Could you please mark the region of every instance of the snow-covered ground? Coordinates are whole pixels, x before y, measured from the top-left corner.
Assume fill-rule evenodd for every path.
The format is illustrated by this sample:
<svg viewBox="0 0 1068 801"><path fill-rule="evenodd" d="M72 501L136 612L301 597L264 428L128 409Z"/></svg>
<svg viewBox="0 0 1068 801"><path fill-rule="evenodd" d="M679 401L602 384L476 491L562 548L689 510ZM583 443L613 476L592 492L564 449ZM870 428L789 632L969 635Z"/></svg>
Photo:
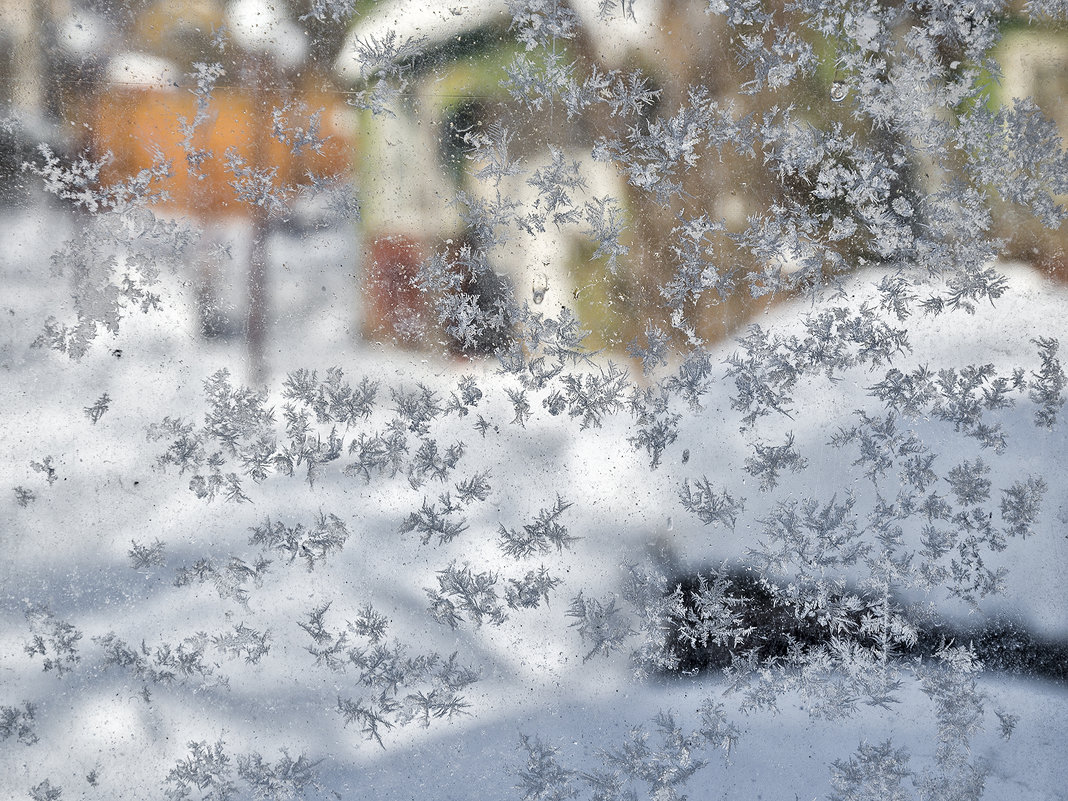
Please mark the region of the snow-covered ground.
<svg viewBox="0 0 1068 801"><path fill-rule="evenodd" d="M851 754L861 740L908 746L918 767L930 762L937 742L930 700L911 685L891 709L864 707L852 718L831 723L811 718L804 700L787 694L779 712L738 716L717 675L636 680L623 656L591 657L565 612L572 597L618 595L626 563L649 562L686 571L745 556L766 500L742 466L752 440L739 434L728 380L703 399L704 411L686 415L658 470L627 442L630 418L617 414L602 427L579 432L578 421L549 416L538 402L524 428L517 426L495 364L453 360L357 341L356 237L339 229L272 240L271 404L281 413L280 383L292 369L341 367L350 382L366 376L382 382L378 410L367 425L383 425L391 416L388 389L425 383L447 399L462 375L474 375L485 396L476 409L492 426L483 438L472 428L474 414L435 422L435 436L443 445L462 438L468 448L451 483L413 488L403 476L365 480L328 469L316 484L276 475L245 488L251 503L197 500L178 471L154 466L167 443L146 441L146 429L169 415L199 421L205 412L202 381L224 367L240 382L246 373L242 342L201 339L188 276L167 276L164 310L124 320L118 336L100 338L81 362L29 346L49 313L67 316L66 290L47 273L48 254L71 229L69 219L45 207L1 220L0 436L6 457L0 463L0 578L0 706L36 705L33 745L11 736L0 742L0 792L18 799L47 779L70 799L161 797L168 775L189 753L189 742L224 742L228 754L258 753L275 762L283 749L318 760L321 786L347 799L519 799L520 733L561 748L561 758L581 770L596 769L599 749L619 749L632 726L647 726L658 710L674 710L684 731L698 725L698 709L708 696L723 702L741 735L727 765L714 760L685 787L691 798L818 798L830 792L828 764ZM453 653L482 678L462 691L468 714L384 731L381 747L335 713L339 697L359 697L352 673L316 665L299 622L327 601L326 627L340 629L368 603L388 619L387 639L404 644L408 654ZM999 415L1009 442L993 477L997 489L1023 474L1042 476L1050 486L1036 533L993 558L1010 570L1005 594L983 608L1015 614L1044 635L1068 637L1066 427L1037 430L1027 401ZM910 323L914 350L898 366L956 367L973 363L1038 369L1033 337L1068 338L1068 291L1023 267L1006 267L1011 289L996 306ZM560 518L578 542L522 566L545 566L563 581L546 607L514 611L502 625L445 627L428 616L426 591L451 561L507 576L522 575L496 547L499 526L518 529L560 497L573 504ZM994 723L973 742L973 753L989 761L988 798L1064 798L1068 697L1062 686L989 675L980 680L991 704L1020 716L1011 740L999 740ZM805 379L794 394L795 414L763 428L765 439L792 431L809 467L783 478L777 498L865 490L849 452L830 447L829 438L870 403L863 372L838 381ZM176 571L202 559L255 561L248 531L267 519L310 526L321 513L339 516L350 534L342 549L314 567L278 558L243 602L212 582L175 586ZM233 630L237 624L270 633L270 652L253 663L206 646L207 675L191 674L152 687L150 704L131 671L105 665L102 638L112 632L135 650ZM423 543L400 525L424 500L481 471L489 471L490 496L464 510L469 528L448 543ZM679 507L678 486L703 474L748 500L745 518L733 531L706 527ZM80 630L79 662L61 677L25 650L32 633L26 611L39 605ZM756 322L778 331L793 330L809 306L801 301L781 305ZM938 453L962 441L945 423L917 420L912 426ZM134 570L128 550L162 541L164 563ZM105 392L112 405L94 426L83 411ZM859 275L846 302L862 304L871 277ZM932 595L945 614L967 617L968 609ZM51 455L56 481L30 465ZM972 439L946 461L981 453ZM17 504L15 486L33 490L37 500ZM728 344L712 355L717 365L735 348Z"/></svg>

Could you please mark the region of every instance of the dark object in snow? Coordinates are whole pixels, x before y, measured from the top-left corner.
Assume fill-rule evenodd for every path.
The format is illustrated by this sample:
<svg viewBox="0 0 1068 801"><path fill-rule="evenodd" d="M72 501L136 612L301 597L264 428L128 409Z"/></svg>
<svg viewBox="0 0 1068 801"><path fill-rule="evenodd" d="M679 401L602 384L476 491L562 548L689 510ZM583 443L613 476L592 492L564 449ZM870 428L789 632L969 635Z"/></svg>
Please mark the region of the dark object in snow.
<svg viewBox="0 0 1068 801"><path fill-rule="evenodd" d="M687 637L681 626L673 627L668 644L678 658L678 665L669 671L690 675L703 671L729 668L735 660L756 656L760 664L769 664L787 658L792 650L808 651L830 644L836 633L813 616L798 615L796 607L787 602L788 589L777 586L750 570L740 568L722 572L714 570L703 576L690 575L676 578L667 584L673 590L681 588L682 603L697 620L708 617L700 605L702 578L707 588L710 574L719 585L718 593L731 613L730 637L701 643ZM898 659L933 660L948 642L970 646L985 670L1050 680L1062 683L1068 682L1068 642L1043 637L1029 630L1021 621L1005 616L997 616L969 626L956 625L947 621L912 621L918 634L915 645L898 648ZM846 625L859 630L863 616L873 614L873 605L856 607L845 616ZM832 602L844 599L851 594L844 589Z"/></svg>

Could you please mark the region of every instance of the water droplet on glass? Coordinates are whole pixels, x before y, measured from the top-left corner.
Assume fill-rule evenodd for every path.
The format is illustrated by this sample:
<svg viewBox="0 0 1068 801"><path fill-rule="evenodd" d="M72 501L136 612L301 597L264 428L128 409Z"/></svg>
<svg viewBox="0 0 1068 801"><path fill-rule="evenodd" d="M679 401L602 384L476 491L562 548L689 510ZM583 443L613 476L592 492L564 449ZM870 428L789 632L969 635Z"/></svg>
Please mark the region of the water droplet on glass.
<svg viewBox="0 0 1068 801"><path fill-rule="evenodd" d="M833 102L841 102L846 98L848 91L846 84L841 81L834 81L831 86L830 97Z"/></svg>
<svg viewBox="0 0 1068 801"><path fill-rule="evenodd" d="M532 297L533 301L536 305L542 303L549 288L549 283L547 277L543 272L534 278L532 285Z"/></svg>

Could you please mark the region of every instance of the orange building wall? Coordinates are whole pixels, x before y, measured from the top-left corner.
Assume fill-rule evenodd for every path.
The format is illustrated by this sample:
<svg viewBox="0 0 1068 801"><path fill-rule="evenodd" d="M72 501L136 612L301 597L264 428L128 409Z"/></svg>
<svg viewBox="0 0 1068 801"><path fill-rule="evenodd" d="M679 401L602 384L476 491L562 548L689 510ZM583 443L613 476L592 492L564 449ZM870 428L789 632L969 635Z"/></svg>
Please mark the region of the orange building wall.
<svg viewBox="0 0 1068 801"><path fill-rule="evenodd" d="M332 126L333 112L343 104L335 95L303 92L285 97L276 92L255 98L252 91L239 88L216 88L208 111L210 119L198 126L192 145L211 154L201 165L202 178L188 169L178 118L193 119L196 99L190 92L145 89L111 88L89 103L90 144L97 157L110 150L114 157L102 176L106 183L123 180L152 165L156 147L172 162L172 175L162 184L171 199L163 204L198 216L217 215L247 215L249 210L230 185L233 175L226 165L226 152L232 148L254 169L277 167L275 186L307 183L307 172L323 176L349 172L352 164L351 144L345 134ZM303 102L308 112L288 115L293 122L305 123L307 116L322 108L320 134L326 141L320 154L307 149L297 156L271 135L271 111L284 105L286 100Z"/></svg>

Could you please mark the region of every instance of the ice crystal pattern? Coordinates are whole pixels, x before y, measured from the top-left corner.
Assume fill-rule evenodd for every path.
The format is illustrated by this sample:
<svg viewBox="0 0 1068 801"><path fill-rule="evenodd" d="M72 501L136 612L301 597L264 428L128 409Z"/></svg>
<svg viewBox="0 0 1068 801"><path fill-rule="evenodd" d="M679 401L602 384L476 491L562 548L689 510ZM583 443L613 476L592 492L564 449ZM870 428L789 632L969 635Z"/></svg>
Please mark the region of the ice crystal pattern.
<svg viewBox="0 0 1068 801"><path fill-rule="evenodd" d="M228 698L297 653L304 671L332 689L325 709L344 730L385 749L407 725L430 727L483 711L471 692L492 649L473 646L560 613L570 654L593 670L625 663L637 679L716 668L721 692L685 720L665 710L610 744L582 744L600 765L571 765L565 748L535 734L521 736L514 794L525 799L682 798L693 777L744 744L722 704L757 715L799 697L811 716L843 723L865 707L885 711L913 691L927 697L935 736L926 763L888 738L827 761L829 799L981 798L990 768L971 748L988 722L1011 736L1018 716L995 708L980 684L981 661L972 645L924 639L938 628L917 592L978 610L1007 586L1002 551L1035 544L1050 483L1021 469L1021 439L1061 431L1067 383L1056 338L1038 335L1016 363L926 364L909 328L918 321L963 320L1012 292L1000 268L1005 214L1054 229L1067 219L1068 159L1056 126L1031 98L999 103L990 85L1008 6L996 0L967 4L710 0L699 8L740 75L736 94L715 85L672 86L600 54L583 15L564 0L509 0L509 59L496 79L509 100L501 117L459 132L464 154L452 208L466 233L462 241L431 241L404 288L426 302L428 343L441 335L450 354L468 359L463 376L350 376L343 367L305 366L265 385L245 386L226 368L196 376L203 398L192 408L163 409L145 433L157 476L219 527L184 543L170 530L139 531L111 555L147 587L166 582L176 603L217 604L226 614L180 636L103 625L93 616L27 599L23 610L22 655L70 687L98 672L124 685L155 713L182 697ZM175 166L156 149L150 166L120 180L107 180L114 154L62 155L42 144L21 170L72 212L73 233L51 256L52 275L69 285L70 310L47 316L33 345L86 361L137 312L151 314L177 301L167 293L199 233L159 211ZM598 584L583 567L587 544L621 521L558 475L564 457L544 469L559 487L531 483L501 443L546 443L558 432L582 442L612 443L675 493L677 517L712 537L749 531L741 561L680 580L643 554ZM166 799L297 798L330 793L317 758L231 749L218 732L206 732L158 777ZM215 154L195 144L212 119L215 87L228 76L222 63L195 62L187 80L195 111L177 121L186 171L197 182L217 166L246 211L280 224L308 191L339 192L337 176L306 175L296 184L232 147ZM500 249L566 235L608 287L642 284L629 336L590 330L578 285L572 307L548 304L549 280L516 288L496 275ZM353 39L357 79L347 103L370 118L409 118L421 79L450 48L392 30ZM13 483L16 527L44 519L72 467L71 458L39 452ZM810 310L797 320L745 325L722 360L708 341L709 321L735 304L802 296ZM353 602L354 589L337 590L354 552L388 540L421 568L361 563L359 570L390 572L394 595ZM271 110L270 138L296 156L324 151L324 110L293 100ZM29 754L63 710L19 697L0 706L0 737ZM117 382L79 397L76 423L101 438L133 413ZM857 385L862 403L814 446L811 395ZM348 23L362 3L313 0L299 19L311 27ZM740 216L715 194L725 164L738 171L737 188L758 194ZM628 1L597 4L602 24L633 24L646 9ZM811 480L819 447L836 452L849 479ZM1062 3L1027 2L1026 21L1068 18ZM25 787L31 799L60 799L62 788L44 776ZM287 507L284 493L302 491L321 502L317 513ZM300 599L303 605L284 628L259 619ZM573 138L524 123L545 120L577 130ZM342 218L359 216L354 198L333 197ZM788 102L789 87L816 99L812 109ZM453 654L422 642L444 636L457 644ZM602 165L616 182L592 179ZM714 425L714 441L694 433Z"/></svg>

